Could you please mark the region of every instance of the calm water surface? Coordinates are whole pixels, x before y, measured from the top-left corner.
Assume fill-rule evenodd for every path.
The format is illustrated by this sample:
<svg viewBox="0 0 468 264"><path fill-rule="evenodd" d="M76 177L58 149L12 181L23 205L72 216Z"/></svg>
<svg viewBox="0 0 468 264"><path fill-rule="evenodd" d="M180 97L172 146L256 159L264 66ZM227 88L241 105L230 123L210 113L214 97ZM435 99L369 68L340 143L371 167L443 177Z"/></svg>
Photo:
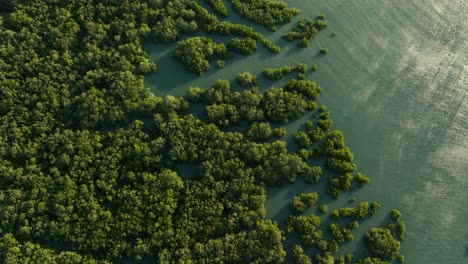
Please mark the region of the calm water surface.
<svg viewBox="0 0 468 264"><path fill-rule="evenodd" d="M272 56L265 48L259 48L256 54L248 57L238 56L226 62L226 68L219 70L214 67L201 78L188 73L169 56L173 46L146 44L151 59L158 63L159 71L147 77L147 85L158 95L183 95L188 86L208 87L214 80L221 78L233 80L239 71L248 71L259 75L264 68L301 63L319 63L319 71L308 76L325 88L319 102L326 104L331 110L335 128L344 131L346 142L354 153L358 169L371 177L371 183L361 191L344 195L359 200L378 201L383 204L380 214L364 223L358 230L362 235L370 226L382 225L387 221L386 214L392 207L402 210L408 233L401 249L408 263L446 263L451 264L468 263L468 1L464 0L294 0L288 4L303 10L301 15L311 17L324 12L331 26L314 40L310 48L301 49L280 39L281 34L293 25L286 25L274 33L255 27L283 48L282 53ZM303 191L317 191L317 186L310 186L300 182L288 187L268 189L267 216L281 222L287 213L287 205L289 198ZM344 252L362 253L362 240L342 246ZM307 117L287 125L290 131L297 130ZM338 201L330 201L330 208L346 205L347 198ZM317 56L317 50L326 46L331 52L326 56ZM241 23L240 17L232 15L229 20ZM272 82L263 82L266 89Z"/></svg>

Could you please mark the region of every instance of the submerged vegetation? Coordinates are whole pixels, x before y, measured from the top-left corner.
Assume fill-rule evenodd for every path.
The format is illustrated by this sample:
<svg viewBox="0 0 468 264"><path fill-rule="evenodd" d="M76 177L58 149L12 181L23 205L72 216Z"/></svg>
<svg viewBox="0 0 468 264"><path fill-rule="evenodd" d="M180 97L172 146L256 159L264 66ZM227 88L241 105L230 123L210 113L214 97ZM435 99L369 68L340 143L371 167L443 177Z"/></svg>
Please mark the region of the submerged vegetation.
<svg viewBox="0 0 468 264"><path fill-rule="evenodd" d="M288 217L284 231L277 222L265 218L266 187L287 185L302 177L308 185L327 180L329 193L337 199L343 192L368 184L370 178L356 171L357 166L341 132L332 128L331 114L325 106L316 107L322 88L306 78L307 64L265 70L264 75L273 80L284 78L292 71L298 71L297 79L287 79L282 87L272 87L260 92L258 78L246 72L238 74L236 81L246 89L233 90L228 80L217 80L209 88L189 87L185 98L153 94L144 85L144 75L158 69L141 47L144 40L175 44L173 55L189 71L201 75L209 69L211 60L229 58L229 50L249 54L255 51L257 41L276 54L280 48L249 26L217 20L228 15L226 1L205 0L203 5L197 1L181 0L155 1L109 1L85 0L55 1L12 1L1 1L0 40L0 263L111 263L134 262L176 263L283 263L290 252L297 263L382 263L396 258L402 260L399 250L406 229L399 211L393 209L388 226L371 228L365 236L370 251L360 260L348 254L339 256L339 244L355 239L353 232L361 222L375 214L380 205L363 201L352 207L329 209L321 194L319 209L326 221L314 214L300 215L319 201L318 193L305 193L293 198L290 204L295 215ZM290 21L299 11L275 0L231 0L232 8L240 15L272 30ZM304 130L291 133L299 149L293 153L282 138L287 134L283 124L309 114ZM235 37L226 45L196 33L208 33ZM293 248L285 248L286 233L297 233L300 239ZM245 133L225 131L242 123L248 124ZM201 118L189 111L195 103L205 110ZM182 176L180 165L194 166L189 176ZM224 60L218 60L218 68L224 67Z"/></svg>

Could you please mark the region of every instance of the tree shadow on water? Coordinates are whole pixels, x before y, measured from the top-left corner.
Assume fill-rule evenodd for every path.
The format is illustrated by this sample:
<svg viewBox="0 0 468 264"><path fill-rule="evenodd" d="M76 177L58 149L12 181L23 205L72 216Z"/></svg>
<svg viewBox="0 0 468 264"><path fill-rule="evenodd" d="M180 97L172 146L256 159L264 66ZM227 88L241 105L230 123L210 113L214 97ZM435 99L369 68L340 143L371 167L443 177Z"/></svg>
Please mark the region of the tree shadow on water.
<svg viewBox="0 0 468 264"><path fill-rule="evenodd" d="M289 46L290 46L286 52L287 57L288 56L297 55L299 53L304 51L304 49L308 49L310 47L301 47L297 45L297 42L289 42Z"/></svg>
<svg viewBox="0 0 468 264"><path fill-rule="evenodd" d="M216 64L218 60L224 61L225 60L228 64L241 59L232 58L224 59L216 58L216 57L210 60L210 68L201 75L198 75L189 71L173 57L173 50L176 44L156 44L147 42L144 46L149 55L149 60L157 64L157 70L145 76L145 84L152 90L155 95L160 96L170 95L179 96L184 96L189 85L196 86L204 83L205 85L200 87L207 88L214 82L216 78L223 75L222 69L218 68ZM208 79L209 85L205 84Z"/></svg>
<svg viewBox="0 0 468 264"><path fill-rule="evenodd" d="M281 227L285 227L285 223L288 216L294 215L289 208L289 203L292 198L301 194L302 193L318 192L319 200L316 205L313 206L302 214L305 215L315 214L321 217L326 215L319 212L318 207L322 204L326 204L333 207L338 201L332 197L327 193L327 182L328 174L326 170L320 179L319 183L313 184L307 183L302 177L298 177L294 183L285 185L278 187L267 187L267 200L266 205L267 213L267 217L278 222Z"/></svg>
<svg viewBox="0 0 468 264"><path fill-rule="evenodd" d="M465 244L464 256L467 258L468 258L468 232L467 232L465 237L467 241Z"/></svg>
<svg viewBox="0 0 468 264"><path fill-rule="evenodd" d="M185 88L186 84L198 78L198 76L188 71L180 64L174 59L171 52L166 52L154 61L157 64L158 68L156 71L146 76L145 79L146 84L157 96L172 94L170 95L180 96L184 95L185 91L186 90L181 87Z"/></svg>
<svg viewBox="0 0 468 264"><path fill-rule="evenodd" d="M362 259L371 256L370 252L368 251L366 241L364 237L362 237L355 241L355 248L353 252L352 253L355 259L355 260L360 259Z"/></svg>

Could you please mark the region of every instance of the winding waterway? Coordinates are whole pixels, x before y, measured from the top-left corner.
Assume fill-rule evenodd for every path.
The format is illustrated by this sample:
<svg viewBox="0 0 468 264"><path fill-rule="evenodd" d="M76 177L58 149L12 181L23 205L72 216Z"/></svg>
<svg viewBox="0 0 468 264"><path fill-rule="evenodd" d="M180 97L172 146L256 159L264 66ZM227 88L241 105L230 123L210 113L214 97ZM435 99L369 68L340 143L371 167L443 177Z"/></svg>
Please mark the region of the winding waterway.
<svg viewBox="0 0 468 264"><path fill-rule="evenodd" d="M319 35L306 50L280 39L281 34L291 28L292 24L281 27L276 33L255 27L283 48L280 54L272 55L262 47L253 56L239 56L227 61L224 69L219 70L214 67L201 78L187 72L169 56L173 46L145 44L151 59L159 65L159 71L147 77L147 85L158 95L183 95L188 86L208 87L213 81L220 78L233 80L239 71L247 71L259 75L264 68L303 63L320 65L319 71L308 76L325 89L319 101L331 110L335 128L344 131L347 144L354 153L358 169L371 177L371 183L359 192L346 194L359 200L378 201L383 204L382 212L360 227L359 232L365 232L367 226L384 224L389 210L399 208L403 214L408 233L401 249L408 263L442 263L453 264L468 263L468 0L289 0L288 4L302 10L301 16L313 17L321 13L326 14L330 27ZM268 189L267 216L280 221L284 217L289 198L309 188L313 190L317 188L299 182L291 186ZM344 246L345 251L358 253L362 244L358 241ZM290 131L297 130L307 117L287 125ZM325 56L317 56L320 47L327 47L330 52ZM233 15L229 20L239 22L239 17ZM332 202L330 207L345 205Z"/></svg>

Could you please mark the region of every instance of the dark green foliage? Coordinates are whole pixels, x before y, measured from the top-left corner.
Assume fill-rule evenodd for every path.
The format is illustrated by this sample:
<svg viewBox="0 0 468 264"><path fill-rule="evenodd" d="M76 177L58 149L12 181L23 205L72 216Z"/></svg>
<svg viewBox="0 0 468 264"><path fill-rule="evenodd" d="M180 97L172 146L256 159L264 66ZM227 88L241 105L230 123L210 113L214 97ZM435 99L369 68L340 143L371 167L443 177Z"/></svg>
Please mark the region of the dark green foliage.
<svg viewBox="0 0 468 264"><path fill-rule="evenodd" d="M313 122L309 120L307 122L306 120L305 127L306 131L310 132L311 131L313 130Z"/></svg>
<svg viewBox="0 0 468 264"><path fill-rule="evenodd" d="M374 215L378 210L381 206L380 204L376 202L372 202L370 205L369 213L370 215Z"/></svg>
<svg viewBox="0 0 468 264"><path fill-rule="evenodd" d="M292 253L294 257L294 260L296 264L312 264L311 260L304 252L303 248L299 245L294 245L292 249Z"/></svg>
<svg viewBox="0 0 468 264"><path fill-rule="evenodd" d="M259 33L255 31L252 27L249 27L245 25L238 24L234 24L230 22L224 21L220 22L214 17L209 14L202 12L203 16L202 21L206 21L204 26L204 30L208 33L216 33L222 35L234 35L244 37L248 37L255 40L259 41L268 49L275 54L280 52L280 48L272 43L272 42ZM203 12L203 9L199 10Z"/></svg>
<svg viewBox="0 0 468 264"><path fill-rule="evenodd" d="M276 137L283 137L285 136L287 131L286 132L286 128L282 127L278 127L280 128L276 128L272 130L272 135Z"/></svg>
<svg viewBox="0 0 468 264"><path fill-rule="evenodd" d="M326 264L335 263L335 259L332 254L331 252L334 252L338 250L338 249L334 250L331 250L322 254L318 254L315 256L315 260L317 264Z"/></svg>
<svg viewBox="0 0 468 264"><path fill-rule="evenodd" d="M0 239L0 260L4 263L68 263L72 264L87 263L110 263L103 261L98 261L88 256L83 256L73 252L67 251L56 252L52 250L43 248L41 246L29 242L23 243L18 242L11 234L4 234Z"/></svg>
<svg viewBox="0 0 468 264"><path fill-rule="evenodd" d="M335 241L338 243L342 243L346 241L350 241L354 240L354 235L353 235L351 230L345 227L346 228L340 228L339 224L333 223L329 225L329 231L334 241Z"/></svg>
<svg viewBox="0 0 468 264"><path fill-rule="evenodd" d="M228 103L232 97L231 89L230 84L227 80L216 80L206 91L205 89L202 95L203 101L207 106L215 104L226 103Z"/></svg>
<svg viewBox="0 0 468 264"><path fill-rule="evenodd" d="M394 238L389 230L385 228L373 228L366 233L366 241L369 249L372 254L378 258L392 260L399 256L400 246L400 242Z"/></svg>
<svg viewBox="0 0 468 264"><path fill-rule="evenodd" d="M320 17L316 22L315 20L302 17L297 23L297 24L293 29L293 31L288 32L282 35L282 39L283 38L289 41L297 40L299 46L303 47L307 47L315 36L319 33L318 32L328 26L327 22L324 21L324 16Z"/></svg>
<svg viewBox="0 0 468 264"><path fill-rule="evenodd" d="M286 75L294 71L294 67L286 66L276 69L272 68L268 68L263 71L264 76L269 79L274 80L278 80L282 78Z"/></svg>
<svg viewBox="0 0 468 264"><path fill-rule="evenodd" d="M351 230L355 229L359 227L359 222L357 221L353 221L348 223L347 227Z"/></svg>
<svg viewBox="0 0 468 264"><path fill-rule="evenodd" d="M225 66L225 61L222 60L218 60L217 63L218 68L224 68Z"/></svg>
<svg viewBox="0 0 468 264"><path fill-rule="evenodd" d="M228 56L227 49L223 43L218 43L214 42L211 38L201 37L192 37L178 42L174 50L174 55L177 61L179 62L188 70L199 75L201 75L209 69L210 65L210 61L215 57L225 58Z"/></svg>
<svg viewBox="0 0 468 264"><path fill-rule="evenodd" d="M271 88L266 91L261 104L265 117L275 122L285 123L292 119L297 118L304 114L308 110L308 105L306 99L302 95L294 93L290 93L281 89L275 88Z"/></svg>
<svg viewBox="0 0 468 264"><path fill-rule="evenodd" d="M354 180L357 182L360 187L361 187L369 182L369 178L365 175L361 173L356 173L355 177L354 175Z"/></svg>
<svg viewBox="0 0 468 264"><path fill-rule="evenodd" d="M351 264L354 257L353 255L348 253L348 254L341 256L336 257L335 262L335 263L340 264Z"/></svg>
<svg viewBox="0 0 468 264"><path fill-rule="evenodd" d="M325 213L329 212L328 211L328 205L324 204L321 204L319 208L320 212Z"/></svg>
<svg viewBox="0 0 468 264"><path fill-rule="evenodd" d="M202 261L219 261L223 263L282 263L286 254L282 247L282 242L283 238L280 231L275 224L270 221L265 221L259 223L254 226L254 230L247 232L242 232L234 234L230 234L220 239L212 239L203 247L197 247L193 253L195 256L195 260ZM169 261L165 258L159 258L160 263L164 263L164 261ZM177 255L172 258L181 258ZM190 254L188 251L184 254Z"/></svg>
<svg viewBox="0 0 468 264"><path fill-rule="evenodd" d="M240 72L236 78L237 82L242 86L252 85L256 85L258 82L258 78L248 72Z"/></svg>
<svg viewBox="0 0 468 264"><path fill-rule="evenodd" d="M384 261L379 258L373 258L367 257L369 258L362 259L355 263L358 264L388 264L388 262Z"/></svg>
<svg viewBox="0 0 468 264"><path fill-rule="evenodd" d="M287 222L287 231L292 232L294 231L298 233L301 239L305 246L318 245L322 240L322 233L320 230L316 230L320 223L320 218L313 214L308 216L292 216L288 217Z"/></svg>
<svg viewBox="0 0 468 264"><path fill-rule="evenodd" d="M334 223L333 223L329 225L329 231L331 235L336 242L341 243L345 241L345 239L344 235L340 229L339 225Z"/></svg>
<svg viewBox="0 0 468 264"><path fill-rule="evenodd" d="M301 159L305 160L309 159L312 155L313 154L312 151L307 150L307 149L302 148L300 149L295 153L300 157L301 157Z"/></svg>
<svg viewBox="0 0 468 264"><path fill-rule="evenodd" d="M390 229L395 237L400 240L404 240L405 238L406 227L405 222L401 220L401 216L402 216L400 211L396 209L392 209L391 213L392 221L392 222L388 224L388 229Z"/></svg>
<svg viewBox="0 0 468 264"><path fill-rule="evenodd" d="M308 67L307 66L306 64L298 64L295 68L297 72L301 73L305 73L306 72Z"/></svg>
<svg viewBox="0 0 468 264"><path fill-rule="evenodd" d="M317 122L318 127L323 131L327 131L332 127L333 123L333 122L330 118L330 112L326 111L325 112L321 112L319 115L319 118Z"/></svg>
<svg viewBox="0 0 468 264"><path fill-rule="evenodd" d="M323 20L325 19L318 19L315 24L315 27L320 30L321 30L327 27L328 25L329 24L325 21Z"/></svg>
<svg viewBox="0 0 468 264"><path fill-rule="evenodd" d="M300 10L293 8L288 8L286 4L282 2L275 0L231 0L232 5L234 9L237 13L243 17L263 25L271 30L276 30L276 25L280 25L285 23L290 22L295 15L299 14Z"/></svg>
<svg viewBox="0 0 468 264"><path fill-rule="evenodd" d="M222 17L227 17L228 15L228 11L224 0L203 0L211 6L216 14Z"/></svg>
<svg viewBox="0 0 468 264"><path fill-rule="evenodd" d="M291 210L296 213L302 213L312 206L316 204L318 201L318 194L316 193L303 193L298 196L294 196L291 200L289 204Z"/></svg>
<svg viewBox="0 0 468 264"><path fill-rule="evenodd" d="M163 138L150 139L142 130L142 122L137 121L128 128L117 130L103 137L99 132L60 130L44 138L37 150L47 154L50 158L43 157L43 168L37 166L36 170L44 172L55 177L36 176L36 179L44 184L21 191L17 189L8 190L7 199L3 201L0 206L18 203L27 198L39 204L34 218L30 218L27 225L16 225L19 216L2 209L2 230L27 237L33 241L46 241L51 240L68 241L73 245L80 245L80 252L86 252L107 258L117 258L126 252L138 258L142 254L148 254L149 247L160 247L165 235L161 230L152 228L156 226L172 229L172 216L178 203L179 193L183 187L182 181L175 172L166 169L158 172L161 165ZM126 244L136 237L141 238L141 244L146 245L146 249L139 244ZM123 170L117 165L127 163L132 164L131 169ZM32 195L42 189L47 192L47 196ZM17 184L27 179L16 178ZM141 226L146 226L150 231L141 230ZM1 184L9 184L4 180ZM150 215L143 212L153 212ZM52 198L54 203L48 202ZM120 186L115 185L120 181Z"/></svg>
<svg viewBox="0 0 468 264"><path fill-rule="evenodd" d="M353 161L354 156L351 152L349 148L345 146L343 133L339 131L331 131L327 136L324 142L321 147L321 152L327 156L326 165L327 168L337 173L351 173L356 169L356 165Z"/></svg>
<svg viewBox="0 0 468 264"><path fill-rule="evenodd" d="M299 132L294 132L293 135L294 140L297 145L302 148L306 148L312 145L312 141L309 138L307 134L303 131L297 131Z"/></svg>
<svg viewBox="0 0 468 264"><path fill-rule="evenodd" d="M258 93L257 87L241 92L232 93L229 82L225 80L217 80L209 89L205 90L198 88L190 88L187 92L187 98L193 102L203 102L205 105L206 113L210 121L218 125L227 125L238 124L240 120L246 120L250 122L259 121L271 121L281 123L286 123L291 119L298 118L310 109L309 98L300 93L285 91L281 88L270 88L263 94ZM245 73L240 75L241 81L255 81L255 77Z"/></svg>
<svg viewBox="0 0 468 264"><path fill-rule="evenodd" d="M301 32L295 31L289 31L291 32L286 32L286 33L282 35L282 39L283 38L289 41L292 41L296 39L302 39L302 36Z"/></svg>
<svg viewBox="0 0 468 264"><path fill-rule="evenodd" d="M301 94L307 98L312 99L316 99L319 97L320 93L317 88L317 87L316 83L308 80L295 80L293 79L288 82L284 87L285 90L291 92L295 92Z"/></svg>
<svg viewBox="0 0 468 264"><path fill-rule="evenodd" d="M341 231L347 241L351 241L354 240L354 236L351 230L345 227L345 229L344 227Z"/></svg>
<svg viewBox="0 0 468 264"><path fill-rule="evenodd" d="M314 205L318 202L318 195L315 191L314 193L303 193L299 196L301 200L306 206L310 207Z"/></svg>
<svg viewBox="0 0 468 264"><path fill-rule="evenodd" d="M392 209L391 216L394 221L400 221L401 216L401 212L400 211L396 209Z"/></svg>
<svg viewBox="0 0 468 264"><path fill-rule="evenodd" d="M299 65L293 67L291 66L286 66L278 68L270 68L264 69L263 74L266 78L273 80L278 80L282 78L288 74L294 71L298 71L298 75L304 76L303 80L305 77L305 72L306 74L307 69L307 65L305 64L297 64ZM301 79L301 78L297 78L300 79Z"/></svg>
<svg viewBox="0 0 468 264"><path fill-rule="evenodd" d="M187 89L186 96L187 100L190 102L197 103L201 101L204 93L205 91L204 89L197 87L190 87Z"/></svg>
<svg viewBox="0 0 468 264"><path fill-rule="evenodd" d="M216 17L203 7L196 1L185 1L171 0L166 2L165 6L160 9L162 3L158 2L153 2L158 8L154 13L144 16L150 19L143 28L146 36L152 37L154 40L162 42L171 42L179 38L182 33L193 33L200 29L207 33L214 33L224 35L234 35L244 37L249 37L263 43L268 49L274 53L278 53L280 48L267 39L261 34L257 32L251 27L245 25L232 23L225 21L219 21ZM204 0L210 4L218 15L223 16L227 14L226 6L224 5L224 1L216 0ZM158 13L162 15L162 19L159 19L154 16ZM263 15L268 16L271 14L267 12ZM153 27L153 21L157 21Z"/></svg>
<svg viewBox="0 0 468 264"><path fill-rule="evenodd" d="M337 177L330 177L328 181L328 190L327 190L332 196L336 198L340 197L341 193L346 190L350 189L352 186L352 182L353 176L349 173L347 173Z"/></svg>
<svg viewBox="0 0 468 264"><path fill-rule="evenodd" d="M294 197L293 197L289 203L289 207L291 210L292 211L298 214L301 213L302 213L308 209L305 204L300 198L301 197L296 196Z"/></svg>
<svg viewBox="0 0 468 264"><path fill-rule="evenodd" d="M11 131L1 134L0 156L0 204L1 224L0 260L15 263L118 263L126 259L140 260L145 257L159 263L186 262L219 259L241 263L249 263L267 260L276 263L283 261L282 234L276 225L264 219L265 182L291 181L309 166L288 152L285 144L250 145L241 134L223 133L216 127L184 114L188 105L183 99L170 96L163 98L152 95L144 86L143 76L156 68L148 59L141 46L142 38L148 37L161 42L175 41L183 33L195 32L200 23L205 30L220 23L214 20L210 21L196 1L173 1L140 3L125 1L117 3L83 0L64 3L40 2L20 5L11 0L14 12L5 21L0 32L3 47L0 65L0 131ZM206 109L213 122L236 119L236 111L249 118L263 118L260 110L251 110L259 105L262 95L249 90L234 99L226 83L219 82L209 89L192 88L188 93L189 100L221 105L226 100L237 101L235 109L228 104ZM224 48L204 38L191 38L179 43L179 56L195 58L196 62L190 66L198 71L204 60L224 52ZM200 171L193 181L180 178L174 165L181 162L199 163ZM234 34L250 34L268 44L259 34L247 27L231 25ZM147 128L140 120L130 123L131 119L154 117ZM218 245L240 249L235 256Z"/></svg>
<svg viewBox="0 0 468 264"><path fill-rule="evenodd" d="M272 134L272 130L270 124L268 123L260 123L254 122L246 133L246 137L250 140L257 141L263 141L269 139Z"/></svg>
<svg viewBox="0 0 468 264"><path fill-rule="evenodd" d="M337 252L339 249L339 245L337 241L333 240L327 243L327 248L325 249L329 252L326 252L326 255L332 254L333 252Z"/></svg>
<svg viewBox="0 0 468 264"><path fill-rule="evenodd" d="M319 68L317 64L313 64L312 66L312 70L315 71L317 71Z"/></svg>
<svg viewBox="0 0 468 264"><path fill-rule="evenodd" d="M235 105L222 103L220 104L213 104L205 107L205 112L207 116L208 121L219 126L226 127L232 125L236 125L240 123L241 117Z"/></svg>
<svg viewBox="0 0 468 264"><path fill-rule="evenodd" d="M404 240L405 238L406 226L404 222L400 220L401 221L398 221L395 228L396 228L396 237L400 240Z"/></svg>
<svg viewBox="0 0 468 264"><path fill-rule="evenodd" d="M308 183L317 183L322 175L323 173L321 167L317 166L315 167L311 167L304 176L305 181Z"/></svg>
<svg viewBox="0 0 468 264"><path fill-rule="evenodd" d="M227 46L230 50L246 55L250 55L254 53L257 48L256 41L256 40L249 37L247 37L242 39L238 38L234 38L230 40Z"/></svg>
<svg viewBox="0 0 468 264"><path fill-rule="evenodd" d="M320 127L316 127L316 128L310 131L308 131L308 134L310 138L313 142L317 142L322 140L325 136L325 134L321 128Z"/></svg>
<svg viewBox="0 0 468 264"><path fill-rule="evenodd" d="M369 203L367 202L362 202L353 207L345 207L334 210L330 215L331 217L332 218L337 220L343 217L350 217L357 220L363 220L368 217L369 213Z"/></svg>
<svg viewBox="0 0 468 264"><path fill-rule="evenodd" d="M326 48L321 48L320 51L320 53L325 55L326 54L328 53L328 49Z"/></svg>

